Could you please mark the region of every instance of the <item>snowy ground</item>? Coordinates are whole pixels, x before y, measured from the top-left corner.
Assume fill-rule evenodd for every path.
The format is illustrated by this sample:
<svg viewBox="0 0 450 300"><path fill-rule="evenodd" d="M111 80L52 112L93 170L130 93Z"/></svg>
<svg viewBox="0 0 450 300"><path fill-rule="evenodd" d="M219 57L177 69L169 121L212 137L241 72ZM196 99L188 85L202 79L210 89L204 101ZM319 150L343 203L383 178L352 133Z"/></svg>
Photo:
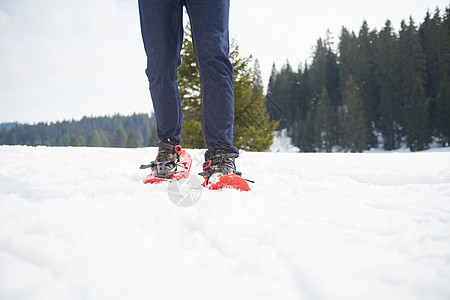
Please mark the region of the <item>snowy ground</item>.
<svg viewBox="0 0 450 300"><path fill-rule="evenodd" d="M178 207L169 200L167 185L143 185L142 180L148 171L138 170L140 163L147 163L155 157L156 148L135 149L61 148L2 146L0 150L0 300L103 299L334 299L450 299L450 152L341 154L257 153L242 153L237 165L246 177L255 180L252 194L230 190L219 192L203 190L197 203L189 207ZM193 172L199 171L202 160L202 150L191 150L195 158Z"/></svg>

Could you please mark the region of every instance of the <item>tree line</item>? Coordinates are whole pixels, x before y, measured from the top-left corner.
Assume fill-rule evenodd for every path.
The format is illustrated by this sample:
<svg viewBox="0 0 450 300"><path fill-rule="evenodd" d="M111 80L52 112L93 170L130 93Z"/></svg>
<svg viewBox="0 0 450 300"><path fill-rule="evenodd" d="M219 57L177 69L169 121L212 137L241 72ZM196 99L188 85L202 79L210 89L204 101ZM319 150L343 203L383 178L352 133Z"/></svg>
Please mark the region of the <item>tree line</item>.
<svg viewBox="0 0 450 300"><path fill-rule="evenodd" d="M358 152L371 148L382 147L387 150L397 149L404 143L413 151L426 150L433 141L448 147L450 139L450 9L446 8L443 14L438 8L433 15L428 12L421 24L416 25L412 18L402 22L399 32L395 32L389 19L380 31L370 29L367 22L363 23L357 35L343 27L339 39L339 44L335 48L329 33L325 39L318 39L314 52L312 62L299 67L296 71L287 63L279 70L273 65L266 96L266 103L272 120L280 120L279 128L287 128L294 144L305 152L323 151L328 152L334 150Z"/></svg>
<svg viewBox="0 0 450 300"><path fill-rule="evenodd" d="M78 121L72 120L53 123L46 123L42 122L34 125L26 124L18 124L8 129L7 124L3 124L0 134L0 144L5 145L27 145L36 146L40 145L53 146L79 146L102 147L127 147L134 148L144 146L154 146L157 141L155 120L153 114L150 118L147 114L134 114L130 116L117 115L112 116L96 117L84 117Z"/></svg>

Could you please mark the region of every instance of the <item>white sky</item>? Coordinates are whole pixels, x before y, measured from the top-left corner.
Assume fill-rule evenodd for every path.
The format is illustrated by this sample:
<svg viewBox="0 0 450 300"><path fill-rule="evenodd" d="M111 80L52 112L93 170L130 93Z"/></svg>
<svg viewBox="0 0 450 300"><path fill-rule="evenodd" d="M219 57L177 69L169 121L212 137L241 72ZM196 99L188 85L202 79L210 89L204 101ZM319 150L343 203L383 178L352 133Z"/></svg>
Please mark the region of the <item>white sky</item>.
<svg viewBox="0 0 450 300"><path fill-rule="evenodd" d="M151 112L151 104L145 72L145 56L141 39L136 0L0 0L0 122L26 122L53 121L118 113ZM342 25L358 33L363 20L367 20L370 28L381 29L388 18L398 31L401 20L412 16L417 24L421 23L428 8L433 13L438 5L442 11L450 3L442 0L380 0L376 1L346 0L337 1L331 0L314 1L286 0L231 0L230 28L232 36L238 44L242 55L252 55L260 61L265 86L274 61L278 69L288 60L294 68L310 58L317 39L324 36L328 28L332 32L336 46Z"/></svg>

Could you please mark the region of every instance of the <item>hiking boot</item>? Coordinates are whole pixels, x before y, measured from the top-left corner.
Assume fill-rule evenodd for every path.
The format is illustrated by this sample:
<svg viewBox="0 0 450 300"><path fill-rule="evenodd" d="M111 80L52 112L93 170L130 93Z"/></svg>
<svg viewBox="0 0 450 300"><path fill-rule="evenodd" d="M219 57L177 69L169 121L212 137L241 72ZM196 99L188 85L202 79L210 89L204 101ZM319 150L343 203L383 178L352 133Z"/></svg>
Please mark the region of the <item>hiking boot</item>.
<svg viewBox="0 0 450 300"><path fill-rule="evenodd" d="M157 156L155 160L148 165L141 165L140 169L151 168L154 176L158 178L162 178L167 179L171 178L173 174L177 171L181 149L180 145L172 144L169 140L165 140L160 140L157 144L158 148L159 147Z"/></svg>
<svg viewBox="0 0 450 300"><path fill-rule="evenodd" d="M236 170L235 160L239 155L236 153L227 153L226 151L218 150L210 157L210 159L205 161L203 165L203 172L199 173L199 175L205 177L206 180L205 183L207 185L215 178L219 178L219 177L231 174L235 174L241 177L242 173L237 171Z"/></svg>

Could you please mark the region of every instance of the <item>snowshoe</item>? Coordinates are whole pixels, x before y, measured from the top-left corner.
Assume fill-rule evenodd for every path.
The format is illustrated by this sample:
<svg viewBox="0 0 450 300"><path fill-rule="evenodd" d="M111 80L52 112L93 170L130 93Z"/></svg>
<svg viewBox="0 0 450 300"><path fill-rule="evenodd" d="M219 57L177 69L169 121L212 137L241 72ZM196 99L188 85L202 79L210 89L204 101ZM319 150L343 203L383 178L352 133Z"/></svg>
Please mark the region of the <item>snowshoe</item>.
<svg viewBox="0 0 450 300"><path fill-rule="evenodd" d="M236 153L229 153L219 150L214 153L214 155L203 164L203 172L199 173L199 175L204 177L203 186L211 190L220 190L226 188L230 188L242 191L251 191L247 180L241 177L242 173L237 171L236 172L235 159L239 155Z"/></svg>
<svg viewBox="0 0 450 300"><path fill-rule="evenodd" d="M141 165L139 169L144 169L151 168L152 172L147 177L144 181L144 183L155 183L176 181L188 177L191 165L192 165L192 159L189 154L178 145L174 145L168 140L158 141L157 147L159 147L156 159L147 165Z"/></svg>

